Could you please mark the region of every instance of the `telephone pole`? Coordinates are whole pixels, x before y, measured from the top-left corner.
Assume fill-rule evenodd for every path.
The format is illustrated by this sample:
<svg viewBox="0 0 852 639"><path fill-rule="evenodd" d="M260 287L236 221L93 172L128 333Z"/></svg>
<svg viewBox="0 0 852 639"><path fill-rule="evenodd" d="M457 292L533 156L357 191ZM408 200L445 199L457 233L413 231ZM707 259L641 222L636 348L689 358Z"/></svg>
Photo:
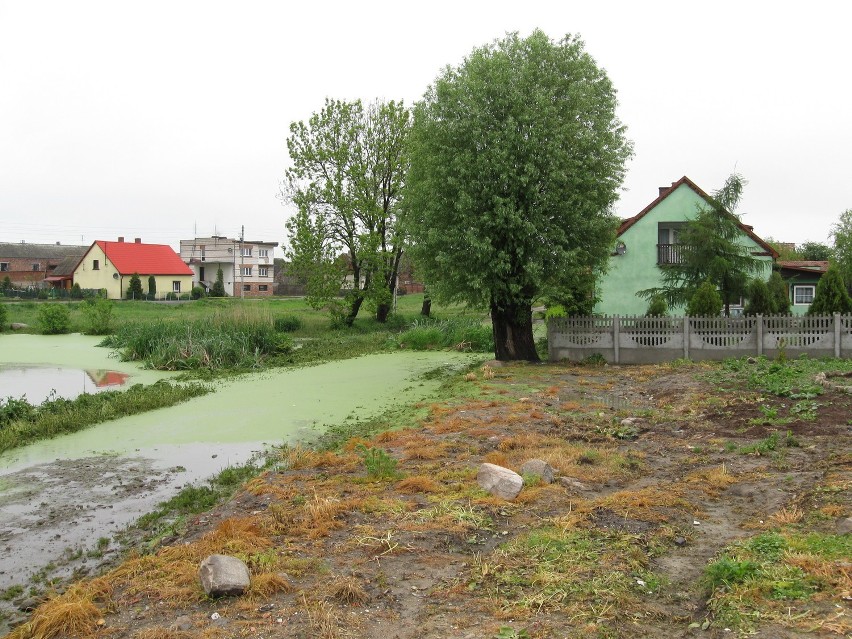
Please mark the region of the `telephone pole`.
<svg viewBox="0 0 852 639"><path fill-rule="evenodd" d="M243 252L244 232L244 225L241 226L240 245L240 285L241 299L244 299L244 288L243 284L244 270L243 260L244 260Z"/></svg>

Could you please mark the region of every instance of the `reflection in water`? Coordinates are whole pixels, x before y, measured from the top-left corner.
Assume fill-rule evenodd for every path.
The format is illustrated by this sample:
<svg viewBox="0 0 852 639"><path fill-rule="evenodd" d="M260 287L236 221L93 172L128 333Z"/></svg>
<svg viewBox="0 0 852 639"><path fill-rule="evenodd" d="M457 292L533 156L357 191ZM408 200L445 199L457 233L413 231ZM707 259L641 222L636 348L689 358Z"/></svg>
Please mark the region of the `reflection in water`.
<svg viewBox="0 0 852 639"><path fill-rule="evenodd" d="M0 366L0 399L25 397L30 404L39 404L45 400L60 397L67 399L73 399L82 393L95 393L116 388L128 382L129 374L113 370L99 369L86 370L60 367L28 365L7 364Z"/></svg>

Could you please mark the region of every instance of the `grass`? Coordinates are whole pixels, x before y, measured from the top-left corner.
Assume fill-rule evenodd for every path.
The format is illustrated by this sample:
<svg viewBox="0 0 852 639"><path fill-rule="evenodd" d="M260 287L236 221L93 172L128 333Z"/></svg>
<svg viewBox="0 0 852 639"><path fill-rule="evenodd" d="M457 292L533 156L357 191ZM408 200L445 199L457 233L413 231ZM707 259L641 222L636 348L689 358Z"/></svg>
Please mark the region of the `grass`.
<svg viewBox="0 0 852 639"><path fill-rule="evenodd" d="M81 430L95 424L160 408L171 406L208 393L211 389L200 384L173 384L163 380L148 386L134 385L124 391L110 391L94 394L85 393L72 400L60 398L34 406L21 399L0 400L0 453L35 441ZM16 412L4 412L3 407L16 406Z"/></svg>
<svg viewBox="0 0 852 639"><path fill-rule="evenodd" d="M728 387L732 381L744 383L748 388L769 393L781 397L804 400L810 400L823 393L823 387L814 380L819 372L852 372L852 361L845 359L823 358L812 358L803 356L796 359L783 361L771 360L764 357L733 359L725 360L720 367L711 369L706 375L707 379L721 387Z"/></svg>

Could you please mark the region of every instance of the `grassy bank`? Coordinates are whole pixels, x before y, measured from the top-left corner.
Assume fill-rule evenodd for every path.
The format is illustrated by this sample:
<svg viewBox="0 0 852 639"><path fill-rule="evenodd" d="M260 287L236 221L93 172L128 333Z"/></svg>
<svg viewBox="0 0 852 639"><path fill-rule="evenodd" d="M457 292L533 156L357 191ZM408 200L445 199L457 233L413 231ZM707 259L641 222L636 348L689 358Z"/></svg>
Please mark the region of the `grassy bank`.
<svg viewBox="0 0 852 639"><path fill-rule="evenodd" d="M31 443L38 440L78 431L99 423L160 408L168 407L210 392L209 388L199 384L177 385L162 381L149 386L135 385L124 391L109 391L97 394L83 394L72 400L60 398L37 405L31 405L25 399L8 398L0 400L0 452Z"/></svg>

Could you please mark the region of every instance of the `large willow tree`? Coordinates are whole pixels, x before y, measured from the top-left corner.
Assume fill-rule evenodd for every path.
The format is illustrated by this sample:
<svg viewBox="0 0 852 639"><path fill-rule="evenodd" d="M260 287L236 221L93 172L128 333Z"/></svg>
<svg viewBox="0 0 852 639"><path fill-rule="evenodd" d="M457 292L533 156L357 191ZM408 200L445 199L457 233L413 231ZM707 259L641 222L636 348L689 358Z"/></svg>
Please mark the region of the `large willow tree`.
<svg viewBox="0 0 852 639"><path fill-rule="evenodd" d="M404 215L419 276L428 282L432 298L446 302L456 301L490 309L495 341L495 354L498 360L538 360L532 330L532 305L538 298L568 298L573 291L589 290L589 282L605 267L614 242L616 221L611 213L632 148L616 115L616 93L609 79L575 36L556 42L538 30L525 39L513 34L473 51L458 67L445 68L415 109Z"/></svg>

